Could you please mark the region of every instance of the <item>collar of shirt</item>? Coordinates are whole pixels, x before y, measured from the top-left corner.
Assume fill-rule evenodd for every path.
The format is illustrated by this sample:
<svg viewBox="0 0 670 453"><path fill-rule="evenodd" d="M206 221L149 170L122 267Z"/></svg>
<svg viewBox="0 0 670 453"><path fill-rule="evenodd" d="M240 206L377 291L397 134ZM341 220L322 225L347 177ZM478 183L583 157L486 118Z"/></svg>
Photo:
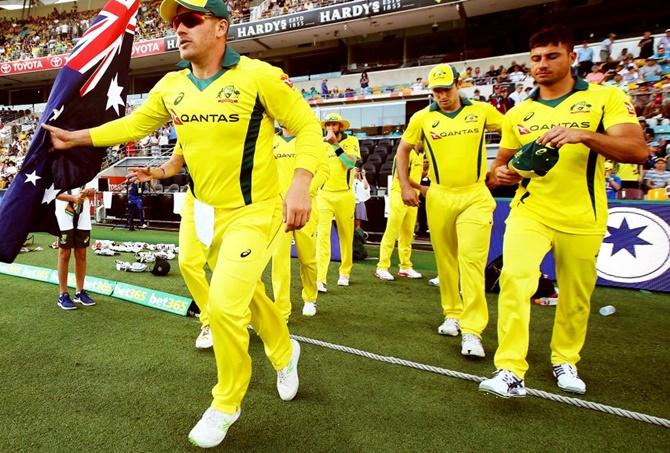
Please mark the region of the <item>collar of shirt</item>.
<svg viewBox="0 0 670 453"><path fill-rule="evenodd" d="M226 46L224 57L220 66L225 69L229 69L239 63L240 57L239 53L230 47ZM191 63L186 60L182 60L176 64L177 66L183 69L187 68L191 69Z"/></svg>
<svg viewBox="0 0 670 453"><path fill-rule="evenodd" d="M576 91L586 91L588 88L588 82L581 78L576 78L574 86L570 94ZM530 92L528 97L534 101L537 101L539 98L539 87L536 87Z"/></svg>
<svg viewBox="0 0 670 453"><path fill-rule="evenodd" d="M462 109L465 105L466 106L472 105L472 102L466 98L460 96L461 106L458 110ZM440 110L438 103L434 101L430 104L429 111L432 111L431 112Z"/></svg>

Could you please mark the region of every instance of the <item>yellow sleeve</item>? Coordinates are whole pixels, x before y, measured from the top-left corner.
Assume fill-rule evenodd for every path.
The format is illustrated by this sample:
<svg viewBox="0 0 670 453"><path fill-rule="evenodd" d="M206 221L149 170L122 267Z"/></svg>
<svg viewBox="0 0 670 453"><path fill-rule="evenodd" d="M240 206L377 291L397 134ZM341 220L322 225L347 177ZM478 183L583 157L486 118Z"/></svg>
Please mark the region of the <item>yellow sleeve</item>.
<svg viewBox="0 0 670 453"><path fill-rule="evenodd" d="M295 140L296 168L301 168L315 174L319 159L319 153L322 147L321 127L309 105L297 91L293 89L293 85L286 74L279 69L263 62L257 69L257 84L262 103L269 115L290 131L295 134Z"/></svg>
<svg viewBox="0 0 670 453"><path fill-rule="evenodd" d="M511 114L508 114L504 116L502 123L502 128L501 132L502 136L500 144L501 148L513 149L517 149L521 147L521 144L516 135L514 129L514 121Z"/></svg>
<svg viewBox="0 0 670 453"><path fill-rule="evenodd" d="M628 97L622 90L615 88L608 88L609 94L605 103L604 110L604 115L602 121L603 125L606 130L615 125L620 124L639 124L637 118L635 110Z"/></svg>
<svg viewBox="0 0 670 453"><path fill-rule="evenodd" d="M359 142L357 138L353 136L350 136L352 140L353 144L353 147L354 155L357 159L361 159L360 146Z"/></svg>
<svg viewBox="0 0 670 453"><path fill-rule="evenodd" d="M424 109L412 115L405 131L402 136L402 140L413 145L419 143L423 142L423 131L421 125Z"/></svg>
<svg viewBox="0 0 670 453"><path fill-rule="evenodd" d="M173 155L182 156L183 156L183 149L180 142L176 142L174 147L173 150Z"/></svg>
<svg viewBox="0 0 670 453"><path fill-rule="evenodd" d="M488 103L483 103L485 107L486 116L486 120L485 129L488 131L498 131L502 129L503 125L504 115L497 110L492 104Z"/></svg>
<svg viewBox="0 0 670 453"><path fill-rule="evenodd" d="M320 154L318 165L314 176L310 185L310 192L311 196L315 196L320 187L326 182L330 175L330 167L327 160L327 154L330 150L330 146L324 142L321 149L323 150Z"/></svg>
<svg viewBox="0 0 670 453"><path fill-rule="evenodd" d="M165 79L161 79L150 92L147 100L129 115L107 123L89 130L94 146L109 146L121 143L138 140L145 137L170 120L171 118L163 103L161 92L161 82Z"/></svg>

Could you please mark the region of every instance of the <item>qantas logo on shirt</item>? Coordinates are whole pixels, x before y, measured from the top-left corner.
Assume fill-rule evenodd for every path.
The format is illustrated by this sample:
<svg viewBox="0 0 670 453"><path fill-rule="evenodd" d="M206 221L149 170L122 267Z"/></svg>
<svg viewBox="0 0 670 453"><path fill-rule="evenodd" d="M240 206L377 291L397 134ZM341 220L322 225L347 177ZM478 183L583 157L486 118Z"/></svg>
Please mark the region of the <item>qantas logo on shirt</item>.
<svg viewBox="0 0 670 453"><path fill-rule="evenodd" d="M288 158L295 158L295 153L277 153L273 155L275 159Z"/></svg>
<svg viewBox="0 0 670 453"><path fill-rule="evenodd" d="M182 125L185 123L193 122L216 123L234 123L239 121L239 114L236 113L227 115L223 114L183 114L179 115L171 109L168 109L172 118L173 123L176 125Z"/></svg>
<svg viewBox="0 0 670 453"><path fill-rule="evenodd" d="M530 134L531 131L524 126L520 124L517 124L517 128L520 135L523 135Z"/></svg>
<svg viewBox="0 0 670 453"><path fill-rule="evenodd" d="M439 133L439 134L433 131L428 132L433 140L438 140L442 138L453 136L458 136L472 134L479 134L480 132L479 128L474 128L470 129L464 129L460 130L443 132Z"/></svg>
<svg viewBox="0 0 670 453"><path fill-rule="evenodd" d="M521 125L517 125L520 135L525 133L521 131L521 127L522 128L527 131L533 132L540 131L547 131L553 128L560 127L576 129L590 129L592 124L588 121L584 121L582 122L567 122L536 125L538 124L528 126L527 128Z"/></svg>

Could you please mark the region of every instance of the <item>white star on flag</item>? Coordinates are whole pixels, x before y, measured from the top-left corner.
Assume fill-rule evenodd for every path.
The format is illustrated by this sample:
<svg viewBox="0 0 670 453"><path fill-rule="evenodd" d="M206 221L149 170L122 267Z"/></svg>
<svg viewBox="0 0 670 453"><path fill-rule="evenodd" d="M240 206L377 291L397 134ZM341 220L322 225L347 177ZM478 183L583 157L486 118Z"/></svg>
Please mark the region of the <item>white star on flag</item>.
<svg viewBox="0 0 670 453"><path fill-rule="evenodd" d="M42 200L42 204L48 204L55 200L57 196L59 191L56 189L54 184L53 182L49 188L45 190L44 195Z"/></svg>
<svg viewBox="0 0 670 453"><path fill-rule="evenodd" d="M64 105L63 105L59 108L61 109L53 109L53 114L50 120L51 121L55 121L61 114L64 110Z"/></svg>
<svg viewBox="0 0 670 453"><path fill-rule="evenodd" d="M38 185L36 184L38 179L41 179L41 177L36 174L36 171L34 171L30 174L25 174L26 178L25 183L29 183L27 182L33 183L34 186Z"/></svg>
<svg viewBox="0 0 670 453"><path fill-rule="evenodd" d="M124 107L125 103L121 96L123 91L123 87L119 86L117 82L117 75L111 80L107 95L107 99L106 110L113 107L117 115L121 114L120 113L118 107L120 106Z"/></svg>

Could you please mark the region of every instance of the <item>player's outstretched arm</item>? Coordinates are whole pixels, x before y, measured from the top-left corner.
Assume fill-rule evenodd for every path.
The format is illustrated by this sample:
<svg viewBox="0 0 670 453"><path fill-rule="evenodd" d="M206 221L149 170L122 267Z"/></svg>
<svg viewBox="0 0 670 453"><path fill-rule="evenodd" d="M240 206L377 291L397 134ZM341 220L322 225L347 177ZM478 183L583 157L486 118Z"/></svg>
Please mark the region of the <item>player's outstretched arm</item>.
<svg viewBox="0 0 670 453"><path fill-rule="evenodd" d="M85 129L73 131L69 131L64 129L49 125L43 123L42 127L50 133L51 140L53 147L49 151L51 152L64 150L80 146L92 146L92 141L89 130Z"/></svg>

